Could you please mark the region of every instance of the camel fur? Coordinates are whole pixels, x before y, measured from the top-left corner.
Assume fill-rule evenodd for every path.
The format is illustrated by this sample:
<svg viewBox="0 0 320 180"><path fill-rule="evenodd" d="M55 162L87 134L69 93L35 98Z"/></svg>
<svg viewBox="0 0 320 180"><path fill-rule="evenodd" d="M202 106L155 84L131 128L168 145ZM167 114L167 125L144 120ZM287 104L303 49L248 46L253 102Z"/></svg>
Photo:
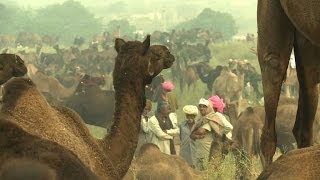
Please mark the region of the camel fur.
<svg viewBox="0 0 320 180"><path fill-rule="evenodd" d="M148 179L157 180L169 179L180 180L197 180L201 179L201 172L195 170L190 167L180 156L174 155L167 155L161 152L157 146L153 144L144 144L141 148L138 155L136 160L133 163L124 180L134 179L134 174L137 179L142 180L150 180Z"/></svg>

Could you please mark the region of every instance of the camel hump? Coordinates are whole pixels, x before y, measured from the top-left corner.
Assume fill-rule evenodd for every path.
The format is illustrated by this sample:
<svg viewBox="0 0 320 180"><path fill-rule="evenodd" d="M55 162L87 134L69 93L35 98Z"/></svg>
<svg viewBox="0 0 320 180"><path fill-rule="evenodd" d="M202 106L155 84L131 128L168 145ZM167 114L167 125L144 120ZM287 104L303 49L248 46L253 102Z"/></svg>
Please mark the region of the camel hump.
<svg viewBox="0 0 320 180"><path fill-rule="evenodd" d="M142 145L138 154L138 156L140 156L147 153L152 153L156 151L159 151L160 153L160 150L158 146L154 144L150 143L145 143L147 144Z"/></svg>

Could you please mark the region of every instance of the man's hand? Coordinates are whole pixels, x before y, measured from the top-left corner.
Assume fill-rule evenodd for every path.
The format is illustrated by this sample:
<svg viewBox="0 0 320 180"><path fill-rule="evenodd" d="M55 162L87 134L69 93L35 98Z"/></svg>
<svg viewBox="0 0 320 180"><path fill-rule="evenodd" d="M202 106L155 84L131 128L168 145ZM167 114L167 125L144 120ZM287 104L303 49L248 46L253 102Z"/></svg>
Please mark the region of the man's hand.
<svg viewBox="0 0 320 180"><path fill-rule="evenodd" d="M196 134L194 133L193 132L190 136L191 139L195 141L197 139L202 139L206 136L202 134L203 135Z"/></svg>
<svg viewBox="0 0 320 180"><path fill-rule="evenodd" d="M192 133L190 136L190 137L194 142L197 138L196 137L196 134Z"/></svg>

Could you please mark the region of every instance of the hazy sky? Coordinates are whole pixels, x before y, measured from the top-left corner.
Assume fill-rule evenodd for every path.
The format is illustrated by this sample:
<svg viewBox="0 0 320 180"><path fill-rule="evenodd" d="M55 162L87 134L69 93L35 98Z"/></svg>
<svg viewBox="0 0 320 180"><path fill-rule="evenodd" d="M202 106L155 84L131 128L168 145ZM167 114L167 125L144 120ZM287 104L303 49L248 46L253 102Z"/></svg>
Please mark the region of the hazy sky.
<svg viewBox="0 0 320 180"><path fill-rule="evenodd" d="M256 28L256 12L257 0L115 0L111 1L107 0L74 0L79 2L90 10L94 14L99 17L105 17L105 15L108 10L108 6L111 4L115 4L120 2L125 5L125 9L122 13L126 12L131 13L142 13L160 11L167 10L165 11L170 12L175 11L184 15L179 19L186 20L194 17L198 14L205 8L210 8L214 10L219 11L231 13L236 20L239 25L240 30L253 32ZM0 1L9 2L15 3L22 7L35 9L47 6L48 5L58 3L62 3L66 0L50 0L45 1L41 0L0 0ZM121 16L119 12L119 15L115 13L115 16Z"/></svg>
<svg viewBox="0 0 320 180"><path fill-rule="evenodd" d="M173 6L181 5L182 6L186 4L192 5L196 8L201 7L209 7L214 8L214 7L218 10L230 11L237 7L241 9L246 8L245 10L249 10L253 8L256 8L257 0L117 0L110 1L106 0L74 0L81 2L84 6L91 7L100 7L107 6L112 3L120 2L121 1L129 5L137 7L145 7L156 8L160 6L168 7ZM35 8L43 7L51 4L58 3L62 3L66 0L52 0L48 1L38 0L5 0L3 1L16 2L21 6Z"/></svg>

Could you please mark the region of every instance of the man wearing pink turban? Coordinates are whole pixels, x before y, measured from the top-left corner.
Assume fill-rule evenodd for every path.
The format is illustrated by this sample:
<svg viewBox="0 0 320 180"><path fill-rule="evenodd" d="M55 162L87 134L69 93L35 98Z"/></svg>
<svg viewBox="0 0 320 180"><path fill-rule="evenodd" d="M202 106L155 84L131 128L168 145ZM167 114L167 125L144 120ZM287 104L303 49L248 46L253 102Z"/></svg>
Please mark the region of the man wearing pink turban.
<svg viewBox="0 0 320 180"><path fill-rule="evenodd" d="M215 114L221 118L218 119L220 119L223 125L224 133L228 139L229 138L231 141L232 137L232 131L233 127L229 121L228 121L223 113L224 107L225 109L225 103L224 105L223 99L216 95L215 95L213 96L212 96L208 99L211 104L213 108L216 113Z"/></svg>
<svg viewBox="0 0 320 180"><path fill-rule="evenodd" d="M201 116L192 128L190 138L195 141L195 145L196 149L194 158L195 160L194 165L197 170L204 170L208 168L208 162L213 159L220 164L224 148L224 135L231 140L232 136L232 132L233 127L221 112L223 112L224 106L223 100L217 96L213 96L208 100L201 98L198 105ZM211 146L214 145L214 147Z"/></svg>
<svg viewBox="0 0 320 180"><path fill-rule="evenodd" d="M214 110L217 112L223 113L224 107L225 109L225 103L224 105L223 98L222 100L219 96L215 95L213 96L208 99L211 103Z"/></svg>
<svg viewBox="0 0 320 180"><path fill-rule="evenodd" d="M169 81L166 81L162 83L162 88L167 91L172 91L175 87L173 83Z"/></svg>
<svg viewBox="0 0 320 180"><path fill-rule="evenodd" d="M157 103L160 103L164 101L168 102L170 106L170 111L171 113L175 113L178 108L178 104L177 99L175 95L172 91L173 91L175 87L173 83L170 81L166 81L162 83L162 90L161 94L157 99Z"/></svg>

